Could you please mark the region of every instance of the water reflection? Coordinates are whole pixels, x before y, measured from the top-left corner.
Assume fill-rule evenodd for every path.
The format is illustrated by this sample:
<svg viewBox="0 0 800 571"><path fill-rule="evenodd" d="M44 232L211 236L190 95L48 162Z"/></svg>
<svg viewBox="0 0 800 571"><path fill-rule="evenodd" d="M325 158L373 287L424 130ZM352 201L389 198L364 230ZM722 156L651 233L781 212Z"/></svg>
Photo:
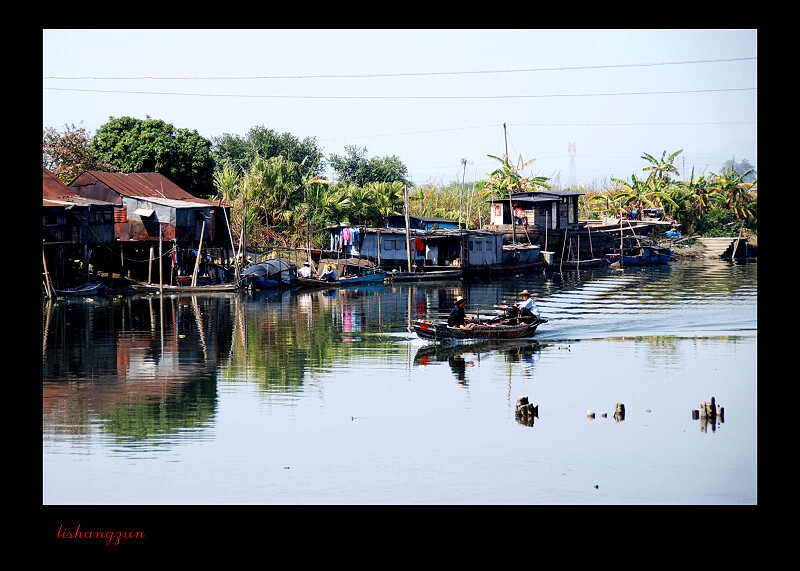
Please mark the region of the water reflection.
<svg viewBox="0 0 800 571"><path fill-rule="evenodd" d="M467 386L467 369L480 363L482 358L495 353L503 357L504 361L511 364L519 363L524 375L530 376L541 353L541 345L533 339L524 340L490 340L474 342L448 344L444 343L428 343L419 348L415 354L413 364L417 366L425 366L438 362L447 362L456 378L463 386Z"/></svg>
<svg viewBox="0 0 800 571"><path fill-rule="evenodd" d="M216 386L216 368L221 356L230 353L230 340L218 325L209 323L204 301L196 298L151 299L116 299L74 303L45 303L43 310L43 417L45 434L66 436L86 433L92 425L119 441L135 441L205 426L213 416L217 407Z"/></svg>
<svg viewBox="0 0 800 571"><path fill-rule="evenodd" d="M628 268L624 272L596 269L560 274L536 274L504 280L381 285L350 289L289 290L215 294L153 294L93 300L63 300L43 304L43 409L45 434L80 433L95 425L118 438L138 440L208 426L217 411L219 383L252 383L264 395L302 394L310 381L335 370L369 375L408 360L408 367L443 362L460 385L466 387L478 373L481 360L492 354L499 356L524 378L534 377L541 352L541 341L636 336L649 353L642 372L656 375L660 369L679 365L682 358L673 334L677 331L730 328L732 334L756 330L756 267L690 263L660 268ZM520 289L529 289L550 322L537 333L538 341L489 341L457 346L411 344L410 324L418 318L445 318L457 296L466 296L470 313L486 316L515 300ZM565 351L552 353L551 360L572 359ZM743 310L732 319L732 305Z"/></svg>

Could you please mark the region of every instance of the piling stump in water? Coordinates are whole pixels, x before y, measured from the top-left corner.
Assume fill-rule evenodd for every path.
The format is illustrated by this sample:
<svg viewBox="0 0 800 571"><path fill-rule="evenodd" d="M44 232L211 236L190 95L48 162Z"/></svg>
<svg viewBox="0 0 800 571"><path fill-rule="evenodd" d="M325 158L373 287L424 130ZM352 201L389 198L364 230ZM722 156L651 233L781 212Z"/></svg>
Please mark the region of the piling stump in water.
<svg viewBox="0 0 800 571"><path fill-rule="evenodd" d="M617 402L615 405L615 409L614 418L616 422L624 421L625 417L625 407L623 403Z"/></svg>
<svg viewBox="0 0 800 571"><path fill-rule="evenodd" d="M716 404L715 398L712 396L710 401L701 403L698 410L692 410L692 420L701 420L701 429L705 429L706 426L710 425L715 428L717 422L722 423L724 422L724 408L721 406Z"/></svg>
<svg viewBox="0 0 800 571"><path fill-rule="evenodd" d="M538 405L534 405L528 402L528 396L522 396L517 399L515 414L516 419L522 424L529 426L533 426L533 419L538 417Z"/></svg>

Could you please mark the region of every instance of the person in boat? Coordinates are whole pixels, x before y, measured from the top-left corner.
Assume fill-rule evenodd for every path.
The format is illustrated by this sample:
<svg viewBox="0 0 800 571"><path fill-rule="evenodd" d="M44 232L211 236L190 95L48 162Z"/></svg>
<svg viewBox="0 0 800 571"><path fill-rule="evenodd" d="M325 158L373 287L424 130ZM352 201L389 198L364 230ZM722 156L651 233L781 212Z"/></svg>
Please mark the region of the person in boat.
<svg viewBox="0 0 800 571"><path fill-rule="evenodd" d="M530 296L530 292L528 290L524 290L518 294L522 296L522 300L516 303L516 305L519 310L519 316L522 318L531 318L533 317L540 318L540 311L538 307Z"/></svg>
<svg viewBox="0 0 800 571"><path fill-rule="evenodd" d="M309 262L304 262L303 266L298 270L298 276L302 278L310 278L312 277L312 273L311 269L310 264Z"/></svg>
<svg viewBox="0 0 800 571"><path fill-rule="evenodd" d="M448 320L448 327L472 328L472 318L466 316L465 309L466 300L462 296L458 296L450 313Z"/></svg>
<svg viewBox="0 0 800 571"><path fill-rule="evenodd" d="M332 282L336 280L336 275L332 265L327 265L326 270L321 276L321 280Z"/></svg>

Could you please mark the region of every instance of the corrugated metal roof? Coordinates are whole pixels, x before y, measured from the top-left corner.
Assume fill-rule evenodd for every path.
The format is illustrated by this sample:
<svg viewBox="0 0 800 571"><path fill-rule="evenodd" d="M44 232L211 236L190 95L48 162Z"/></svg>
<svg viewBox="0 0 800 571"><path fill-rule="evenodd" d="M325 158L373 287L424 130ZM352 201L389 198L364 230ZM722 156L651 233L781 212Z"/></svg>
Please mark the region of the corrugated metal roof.
<svg viewBox="0 0 800 571"><path fill-rule="evenodd" d="M53 173L50 170L43 166L43 198L48 199L66 199L78 197L79 196Z"/></svg>
<svg viewBox="0 0 800 571"><path fill-rule="evenodd" d="M86 198L82 197L76 193L62 181L51 171L43 166L43 206L68 206L72 204L86 206L94 205L107 206L113 206L113 204L105 201Z"/></svg>
<svg viewBox="0 0 800 571"><path fill-rule="evenodd" d="M146 201L147 203L171 207L172 208L204 208L212 205L216 205L217 203L198 198L194 198L183 200L146 197L137 196L135 197L130 197L136 200Z"/></svg>
<svg viewBox="0 0 800 571"><path fill-rule="evenodd" d="M112 173L100 171L85 171L78 179L82 184L84 177L88 176L101 182L121 195L133 198L159 199L166 199L195 202L206 206L216 203L193 196L160 173Z"/></svg>

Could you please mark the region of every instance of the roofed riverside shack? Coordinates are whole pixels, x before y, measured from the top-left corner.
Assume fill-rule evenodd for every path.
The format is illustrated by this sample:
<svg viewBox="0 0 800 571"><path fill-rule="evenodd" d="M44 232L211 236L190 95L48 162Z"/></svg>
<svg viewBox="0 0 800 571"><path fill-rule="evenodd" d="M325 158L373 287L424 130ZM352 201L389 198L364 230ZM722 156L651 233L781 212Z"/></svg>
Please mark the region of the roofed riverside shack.
<svg viewBox="0 0 800 571"><path fill-rule="evenodd" d="M625 220L619 219L579 220L579 202L584 193L561 191L538 191L534 192L511 193L511 198L490 199L490 223L484 228L502 233L504 243L532 244L540 246L543 251L553 252L560 256L563 247L572 239L574 245L580 244L580 254L582 258L609 252L619 248L621 234L627 236L646 234L656 227L667 229L671 226L671 222L659 220Z"/></svg>
<svg viewBox="0 0 800 571"><path fill-rule="evenodd" d="M82 197L110 202L114 205L114 234L117 245L118 264L112 272L135 280L151 282L159 280L158 247L163 246L161 257L163 275L168 277L167 283L193 273L197 264L201 276L205 276L203 283L225 282L233 278L222 268L229 267L234 256L231 234L229 228L230 208L219 203L193 196L160 173L111 173L99 171L85 171L68 186Z"/></svg>
<svg viewBox="0 0 800 571"><path fill-rule="evenodd" d="M386 270L398 269L404 271L408 270L409 252L407 242L410 246L412 271L433 271L460 268L467 272L501 264L503 260L503 246L501 233L484 230L460 230L456 221L436 218L409 217L409 230L407 239L404 216L388 217L386 228L371 228L354 226L346 222L326 228L331 234L331 250L343 257L354 257L366 259Z"/></svg>
<svg viewBox="0 0 800 571"><path fill-rule="evenodd" d="M47 282L53 289L65 289L95 281L91 268L110 267L112 261L108 254L111 245L114 241L114 205L103 200L81 197L49 170L43 166L43 271Z"/></svg>

